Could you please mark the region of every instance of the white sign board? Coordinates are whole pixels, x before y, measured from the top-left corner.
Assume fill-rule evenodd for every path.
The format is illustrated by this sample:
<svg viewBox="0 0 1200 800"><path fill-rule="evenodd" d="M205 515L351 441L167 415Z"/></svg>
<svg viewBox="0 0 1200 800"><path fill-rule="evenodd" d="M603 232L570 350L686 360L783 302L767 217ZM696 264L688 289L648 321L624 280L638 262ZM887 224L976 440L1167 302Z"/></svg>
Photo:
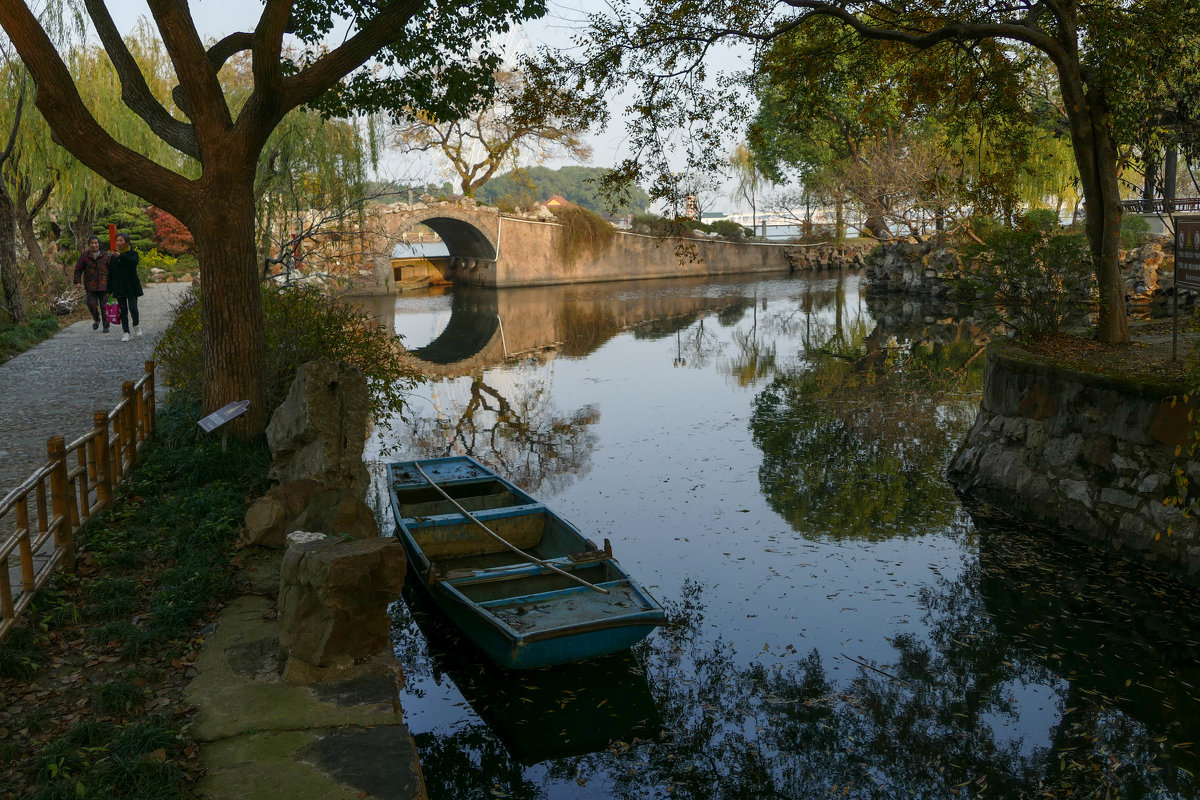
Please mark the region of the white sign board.
<svg viewBox="0 0 1200 800"><path fill-rule="evenodd" d="M246 412L250 404L248 400L232 402L198 421L198 425L206 432L210 433L217 428Z"/></svg>

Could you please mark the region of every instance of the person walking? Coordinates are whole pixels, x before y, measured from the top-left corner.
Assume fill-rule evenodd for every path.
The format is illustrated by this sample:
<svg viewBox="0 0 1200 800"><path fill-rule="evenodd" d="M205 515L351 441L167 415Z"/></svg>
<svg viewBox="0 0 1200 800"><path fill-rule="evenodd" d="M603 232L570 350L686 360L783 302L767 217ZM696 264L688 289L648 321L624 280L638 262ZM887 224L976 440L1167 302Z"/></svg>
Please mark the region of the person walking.
<svg viewBox="0 0 1200 800"><path fill-rule="evenodd" d="M136 336L142 337L137 299L144 294L137 272L139 257L138 252L131 247L128 235L124 233L117 233L115 242L117 250L110 255L109 266L110 279L109 284L110 290L119 305L120 317L123 333L122 342L130 341L131 323Z"/></svg>
<svg viewBox="0 0 1200 800"><path fill-rule="evenodd" d="M97 330L103 323L103 333L109 332L109 323L106 313L106 303L109 279L109 254L100 251L100 241L98 236L91 236L88 240L87 247L80 256L74 270L74 284L82 284L86 292L86 301L87 307L93 318L93 330Z"/></svg>

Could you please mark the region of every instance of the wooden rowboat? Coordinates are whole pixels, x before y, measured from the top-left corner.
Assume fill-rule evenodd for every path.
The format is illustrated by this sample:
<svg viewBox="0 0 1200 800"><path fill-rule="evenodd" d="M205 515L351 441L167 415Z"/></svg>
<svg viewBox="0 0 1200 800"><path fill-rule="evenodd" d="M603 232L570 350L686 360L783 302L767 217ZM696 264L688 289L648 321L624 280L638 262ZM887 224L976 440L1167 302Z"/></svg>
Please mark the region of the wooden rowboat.
<svg viewBox="0 0 1200 800"><path fill-rule="evenodd" d="M451 620L492 659L508 669L526 669L580 661L625 650L666 622L662 607L614 560L608 541L601 550L574 527L532 497L468 456L388 463L387 476L398 537L407 551L410 572L419 578Z"/></svg>

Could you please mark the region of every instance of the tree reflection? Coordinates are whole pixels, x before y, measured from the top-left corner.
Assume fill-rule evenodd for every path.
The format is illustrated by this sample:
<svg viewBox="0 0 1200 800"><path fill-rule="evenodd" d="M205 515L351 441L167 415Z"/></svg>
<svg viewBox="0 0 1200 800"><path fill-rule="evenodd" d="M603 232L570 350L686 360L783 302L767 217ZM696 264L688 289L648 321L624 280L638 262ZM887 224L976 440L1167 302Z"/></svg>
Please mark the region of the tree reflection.
<svg viewBox="0 0 1200 800"><path fill-rule="evenodd" d="M973 418L982 374L979 343L969 337L900 343L877 326L868 333L865 320L860 316L848 321L808 326L804 362L797 368L777 375L756 398L750 425L754 441L764 455L758 478L770 505L798 531L841 537L879 539L909 532L939 514L945 523L957 512L953 494L940 478L945 463Z"/></svg>
<svg viewBox="0 0 1200 800"><path fill-rule="evenodd" d="M430 457L464 454L473 456L528 491L535 492L545 486L557 492L588 471L596 437L591 428L601 417L595 405L586 405L566 415L552 408L550 382L528 374L513 380L517 372L477 373L441 386L437 419L416 419L412 424L413 446ZM494 379L504 380L511 385L502 389ZM465 388L465 397L457 396L455 389Z"/></svg>
<svg viewBox="0 0 1200 800"><path fill-rule="evenodd" d="M886 663L857 662L841 652L798 654L789 642L771 643L769 652L749 661L726 642L703 637L704 593L699 584L686 583L678 601L667 604L671 624L636 649L662 721L662 735L648 739L620 739L587 754L552 760L522 772L485 725L473 721L450 732L417 736L432 797L546 797L565 786L576 797L793 798L844 796L856 798L1049 797L1192 797L1200 789L1192 777L1200 767L1193 742L1200 733L1200 666L1196 630L1200 593L1081 547L1063 547L1040 534L984 520L979 557L953 579L941 578L920 595L928 635L900 634L890 640L895 655ZM559 707L543 708L548 726Z"/></svg>

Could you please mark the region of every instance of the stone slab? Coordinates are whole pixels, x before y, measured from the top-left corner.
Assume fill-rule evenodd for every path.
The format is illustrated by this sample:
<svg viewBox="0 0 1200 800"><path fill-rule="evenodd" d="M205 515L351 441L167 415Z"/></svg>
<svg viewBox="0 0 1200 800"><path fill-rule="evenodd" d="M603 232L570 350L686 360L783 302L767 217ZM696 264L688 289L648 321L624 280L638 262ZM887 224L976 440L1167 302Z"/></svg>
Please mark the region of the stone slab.
<svg viewBox="0 0 1200 800"><path fill-rule="evenodd" d="M207 772L195 791L200 798L252 800L360 800L365 797L383 800L408 800L425 796L412 740L405 729L395 725L365 729L317 729L255 733L207 744L203 751Z"/></svg>
<svg viewBox="0 0 1200 800"><path fill-rule="evenodd" d="M355 699L346 703L331 691L319 696L310 689L284 684L271 674L272 668L262 663L279 656L262 645L277 634L270 602L264 597L246 596L234 600L222 611L213 635L206 640L195 665L198 675L185 690L185 699L200 711L191 733L199 742L210 742L251 732L276 731L355 725L367 726L397 724L396 706L398 691L369 700L348 690L344 694ZM369 673L360 672L348 676L347 681L370 680ZM262 669L254 669L252 651L260 652Z"/></svg>

